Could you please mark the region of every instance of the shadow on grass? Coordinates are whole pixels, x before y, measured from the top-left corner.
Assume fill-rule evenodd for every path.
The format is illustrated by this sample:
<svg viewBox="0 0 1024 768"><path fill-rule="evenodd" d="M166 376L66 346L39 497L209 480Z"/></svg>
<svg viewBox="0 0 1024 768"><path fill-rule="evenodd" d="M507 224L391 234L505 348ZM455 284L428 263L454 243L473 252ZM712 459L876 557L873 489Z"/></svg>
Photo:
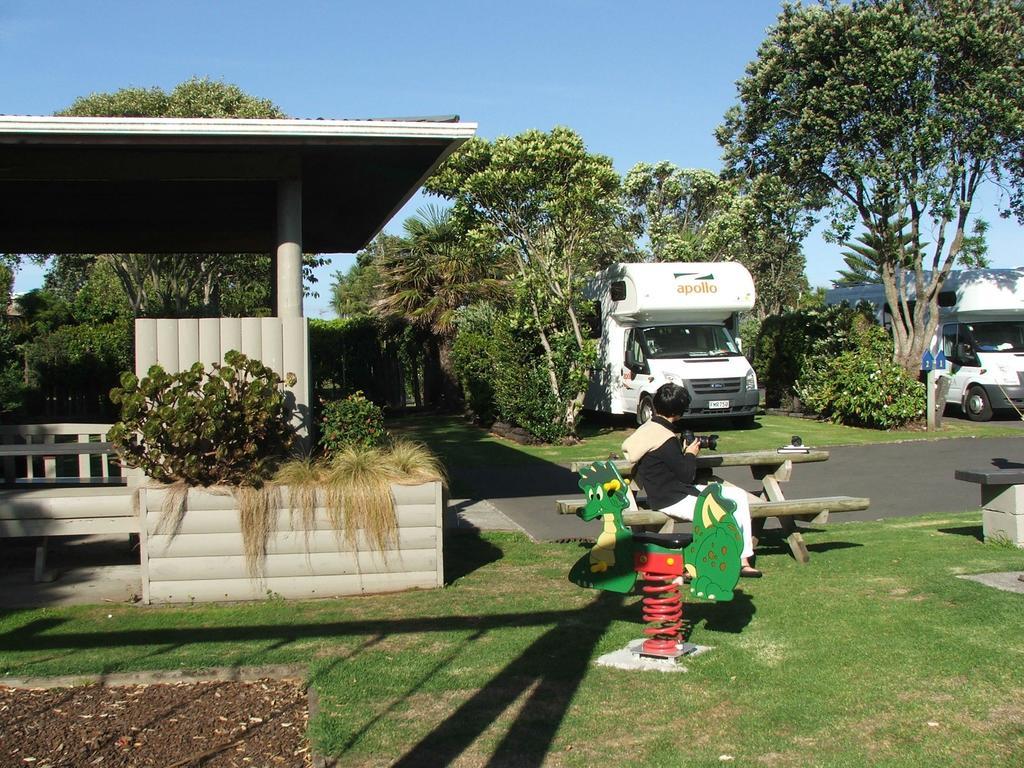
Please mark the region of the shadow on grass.
<svg viewBox="0 0 1024 768"><path fill-rule="evenodd" d="M446 586L503 557L503 550L480 536L478 531L471 530L445 529L444 534L444 582Z"/></svg>
<svg viewBox="0 0 1024 768"><path fill-rule="evenodd" d="M580 683L588 670L594 648L618 613L623 601L622 596L602 592L587 606L546 632L393 765L400 766L448 765L453 762L528 690L533 689L486 764L490 766L539 766L544 763L555 735Z"/></svg>
<svg viewBox="0 0 1024 768"><path fill-rule="evenodd" d="M755 555L759 556L766 555L786 555L793 558L792 550L789 545L785 534L780 528L765 529L758 539L758 544ZM863 547L863 544L851 542L837 541L807 543L805 540L805 545L809 553L825 553L829 551ZM803 535L809 533L822 532L822 529L806 528L800 528L799 532Z"/></svg>
<svg viewBox="0 0 1024 768"><path fill-rule="evenodd" d="M595 647L613 620L621 618L622 596L603 592L582 609L487 615L431 617L391 620L348 621L318 624L282 625L84 632L60 632L67 619L42 618L0 635L0 651L78 650L115 647L143 649L155 645L162 652L189 644L236 644L247 641L269 641L277 648L308 638L335 639L353 635L365 638L362 648L372 647L383 638L397 634L466 631L468 643L490 631L535 626L550 627L448 717L393 764L403 766L446 765L455 761L504 713L515 706L522 695L529 693L486 765L542 766L560 725L588 669ZM425 676L404 694L407 699L460 655L459 647L438 659ZM343 755L358 741L361 734L379 724L380 717L372 719L340 749ZM323 669L313 676L314 684L323 678ZM237 657L232 660L235 666L243 662Z"/></svg>
<svg viewBox="0 0 1024 768"><path fill-rule="evenodd" d="M750 596L741 591L742 585L734 594L733 600L728 602L706 603L683 603L684 634L688 638L695 627L703 621L705 629L714 632L737 634L750 624L757 610ZM687 596L684 591L684 601Z"/></svg>
<svg viewBox="0 0 1024 768"><path fill-rule="evenodd" d="M963 536L972 537L983 543L984 541L983 529L981 525L971 525L952 528L940 528L936 530L940 533Z"/></svg>

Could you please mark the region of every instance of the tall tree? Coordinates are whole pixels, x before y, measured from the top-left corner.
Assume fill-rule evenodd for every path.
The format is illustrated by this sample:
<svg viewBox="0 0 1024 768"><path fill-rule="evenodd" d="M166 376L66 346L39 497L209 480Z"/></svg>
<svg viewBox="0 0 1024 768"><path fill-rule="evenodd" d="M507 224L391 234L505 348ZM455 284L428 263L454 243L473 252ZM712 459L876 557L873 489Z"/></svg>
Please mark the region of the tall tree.
<svg viewBox="0 0 1024 768"><path fill-rule="evenodd" d="M762 319L796 306L808 289L801 243L811 225L790 193L777 177L765 174L751 179L734 179L732 189L722 206L706 224L702 236L695 244L695 252L700 259L709 261L730 260L741 262L751 273L756 287L755 317Z"/></svg>
<svg viewBox="0 0 1024 768"><path fill-rule="evenodd" d="M425 185L427 190L453 201L453 214L466 229L469 248L478 243L493 244L512 261L514 299L521 326L536 336L552 397L559 404L561 425L566 433L575 433L594 348L584 332L582 282L597 268L614 260L627 246L627 238L618 225L622 215L620 179L609 158L587 152L583 140L569 128L558 127L547 133L537 130L489 141L476 138L464 144ZM558 359L563 353L571 358L566 362Z"/></svg>
<svg viewBox="0 0 1024 768"><path fill-rule="evenodd" d="M880 218L880 233L867 231L850 241L842 244L850 250L841 253L847 269L840 269L838 278L832 282L835 287L877 283L882 281L881 270L882 254L893 253L902 254L898 260L898 269L913 270L915 264L921 262L928 243L921 242L922 250L915 253L912 248L913 236L908 230L909 219L904 215L896 217L883 213ZM963 261L983 268L988 265L985 235L988 225L983 219L975 219L972 226L972 234L964 237L962 248Z"/></svg>
<svg viewBox="0 0 1024 768"><path fill-rule="evenodd" d="M697 253L700 240L709 222L732 202L734 185L722 180L718 174L702 169L682 169L666 160L655 164L638 163L625 176L623 188L629 224L645 238L650 249L650 257L655 261L692 261L700 258Z"/></svg>
<svg viewBox="0 0 1024 768"><path fill-rule="evenodd" d="M187 314L255 314L270 304L269 280L271 261L269 255L247 254L189 254L144 254L62 255L55 257L51 270L61 275L55 281L71 279L81 285L83 269L86 273L97 258L108 263L120 279L137 316L181 316ZM126 88L110 93L96 93L79 98L57 115L70 116L243 118L284 118L284 113L270 101L248 95L235 85L203 78L192 78L167 92L160 88ZM312 269L326 262L321 258L307 255L304 259L304 272L307 282L316 282Z"/></svg>
<svg viewBox="0 0 1024 768"><path fill-rule="evenodd" d="M831 235L837 243L850 239L855 221L881 237L886 222L875 213L881 201L898 200L898 213L908 216L912 252L920 252L927 232L933 238L926 256L908 271L900 268L901 253L896 248L880 254L880 271L889 305L893 308L894 359L910 371L917 371L923 350L938 323L937 300L942 284L955 264L972 265L973 254L963 248L975 193L988 180L1010 188L1010 210L1024 220L1024 176L1021 162L1024 133L1024 8L1018 0L855 0L849 3L828 1L816 6L786 5L738 85L739 98L718 131L728 172L748 178L767 172L777 175L809 210L829 213ZM908 287L912 284L917 296L913 308L908 305Z"/></svg>
<svg viewBox="0 0 1024 768"><path fill-rule="evenodd" d="M481 248L478 241L468 248L462 230L450 211L430 206L420 210L403 223L405 236L400 247L382 251L376 263L380 277L378 287L380 297L373 306L374 313L386 316L398 316L428 329L437 336L450 338L455 329L456 310L475 302L500 298L507 285L502 279L491 248Z"/></svg>
<svg viewBox="0 0 1024 768"><path fill-rule="evenodd" d="M809 227L797 204L776 179L766 176L751 180L723 177L708 170L680 168L663 160L656 164L639 163L628 172L623 185L628 225L646 241L650 252L645 256L656 261L708 261L735 260L747 267L754 277L758 297L755 313L762 318L795 304L807 286L803 275L804 263L800 242Z"/></svg>
<svg viewBox="0 0 1024 768"><path fill-rule="evenodd" d="M0 415L14 410L21 404L24 386L21 361L22 356L18 346L16 329L11 327L17 322L10 314L8 310L11 300L14 278L13 270L9 264L0 262L0 298L3 302L5 311L0 319Z"/></svg>

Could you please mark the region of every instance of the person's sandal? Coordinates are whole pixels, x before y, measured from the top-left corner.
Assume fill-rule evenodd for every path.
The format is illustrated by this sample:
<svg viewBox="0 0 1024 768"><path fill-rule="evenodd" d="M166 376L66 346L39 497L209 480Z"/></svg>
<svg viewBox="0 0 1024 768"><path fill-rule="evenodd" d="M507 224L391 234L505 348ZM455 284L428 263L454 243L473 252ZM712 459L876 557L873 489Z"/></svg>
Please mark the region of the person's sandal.
<svg viewBox="0 0 1024 768"><path fill-rule="evenodd" d="M740 577L745 578L760 578L763 576L762 572L752 566L742 566L740 573Z"/></svg>

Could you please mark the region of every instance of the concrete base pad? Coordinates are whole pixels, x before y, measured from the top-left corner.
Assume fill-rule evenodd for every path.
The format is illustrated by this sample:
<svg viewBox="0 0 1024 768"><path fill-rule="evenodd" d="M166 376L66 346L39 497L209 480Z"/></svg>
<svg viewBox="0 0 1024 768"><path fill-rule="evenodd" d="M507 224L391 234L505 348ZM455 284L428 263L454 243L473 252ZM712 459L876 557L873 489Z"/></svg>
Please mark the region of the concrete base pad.
<svg viewBox="0 0 1024 768"><path fill-rule="evenodd" d="M964 579L973 581L1002 590L1024 594L1024 580L1020 580L1024 577L1024 572L1016 571L1009 572L999 572L983 574L968 575L964 575L957 577Z"/></svg>
<svg viewBox="0 0 1024 768"><path fill-rule="evenodd" d="M662 659L639 655L644 639L639 639L629 643L625 648L603 655L596 660L596 665L628 670L671 672L687 672L689 668L680 663L678 659ZM683 658L691 658L707 651L712 647L696 645L694 651Z"/></svg>
<svg viewBox="0 0 1024 768"><path fill-rule="evenodd" d="M476 531L509 531L529 534L520 526L505 515L487 500L453 499L449 501L444 514L444 527L448 529L456 529Z"/></svg>

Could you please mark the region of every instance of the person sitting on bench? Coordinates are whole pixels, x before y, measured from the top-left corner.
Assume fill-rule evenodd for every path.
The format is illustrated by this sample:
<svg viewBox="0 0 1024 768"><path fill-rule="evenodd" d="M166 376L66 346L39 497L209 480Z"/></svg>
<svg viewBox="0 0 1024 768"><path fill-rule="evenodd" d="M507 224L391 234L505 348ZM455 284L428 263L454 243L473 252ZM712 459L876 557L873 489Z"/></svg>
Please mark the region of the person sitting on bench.
<svg viewBox="0 0 1024 768"><path fill-rule="evenodd" d="M654 417L640 427L624 441L622 447L625 458L634 463L634 476L646 492L649 506L674 518L692 522L697 497L707 486L694 484L697 468L696 457L700 449L699 440L693 440L684 450L674 430L673 424L688 411L691 396L685 388L673 383L667 383L658 389L653 398ZM736 502L735 516L743 537L741 577L760 578L762 573L750 565L749 558L753 556L751 515L745 491L734 486L723 485L723 495Z"/></svg>

